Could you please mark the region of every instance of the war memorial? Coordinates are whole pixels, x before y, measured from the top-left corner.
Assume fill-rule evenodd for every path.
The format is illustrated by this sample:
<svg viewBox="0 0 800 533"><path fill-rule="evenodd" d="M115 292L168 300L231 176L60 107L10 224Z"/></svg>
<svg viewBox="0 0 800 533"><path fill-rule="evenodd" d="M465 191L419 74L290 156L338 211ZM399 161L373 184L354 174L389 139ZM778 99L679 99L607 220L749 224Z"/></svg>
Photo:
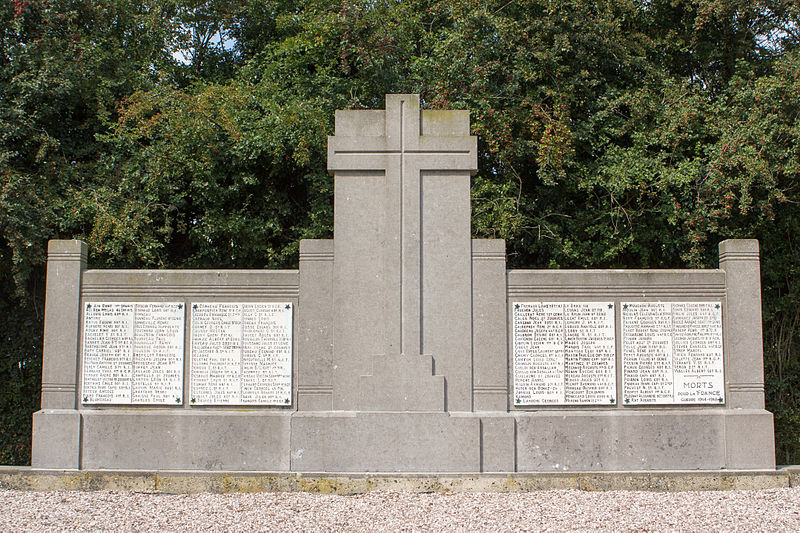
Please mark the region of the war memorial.
<svg viewBox="0 0 800 533"><path fill-rule="evenodd" d="M328 168L334 178L334 239L301 241L298 270L87 270L87 245L77 240L49 242L41 410L34 414L33 469L309 472L487 473L775 469L773 417L764 407L759 250L755 240L728 240L719 244L719 268L704 270L508 270L503 240L470 238L470 176L477 168L477 139L469 134L469 111L421 111L417 95L387 95L385 110L336 111L334 136L328 139Z"/></svg>

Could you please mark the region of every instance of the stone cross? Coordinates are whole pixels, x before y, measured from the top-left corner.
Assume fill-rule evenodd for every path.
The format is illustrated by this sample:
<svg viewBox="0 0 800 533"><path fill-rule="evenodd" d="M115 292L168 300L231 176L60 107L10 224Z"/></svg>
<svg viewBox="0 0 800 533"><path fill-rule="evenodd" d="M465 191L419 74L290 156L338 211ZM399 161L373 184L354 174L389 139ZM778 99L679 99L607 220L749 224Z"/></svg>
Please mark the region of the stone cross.
<svg viewBox="0 0 800 533"><path fill-rule="evenodd" d="M336 135L328 139L328 169L335 175L334 288L342 291L333 298L342 304L341 311L351 314L337 324L335 336L340 341L334 350L369 349L379 358L373 362L372 374L365 374L361 387L396 387L397 383L372 380L384 370L395 377L386 377L393 382L408 374L420 375L420 366L432 365L425 341L436 337L436 319L426 324L425 301L430 297L434 301L436 292L449 291L454 278L464 283L463 291L469 292L470 231L469 224L469 176L477 169L477 139L469 135L469 117L466 111L419 111L419 95L386 95L386 111L336 111ZM415 382L413 391L398 391L400 401L386 400L377 409L414 409L415 400L410 400L424 385ZM369 287L365 294L355 296L368 310L354 308L346 291L353 286ZM380 337L366 346L351 337L361 334ZM337 369L340 361L359 359L361 354L337 354ZM452 272L441 271L442 262L451 263ZM458 234L446 235L447 227ZM453 305L470 304L454 300ZM433 260L432 269L425 263Z"/></svg>

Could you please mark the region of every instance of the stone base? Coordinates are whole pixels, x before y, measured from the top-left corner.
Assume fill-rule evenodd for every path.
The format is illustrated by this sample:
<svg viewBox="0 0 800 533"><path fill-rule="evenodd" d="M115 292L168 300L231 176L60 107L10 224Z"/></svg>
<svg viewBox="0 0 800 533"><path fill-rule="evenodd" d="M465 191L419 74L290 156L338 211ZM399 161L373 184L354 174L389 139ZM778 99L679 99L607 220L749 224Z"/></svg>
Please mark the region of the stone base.
<svg viewBox="0 0 800 533"><path fill-rule="evenodd" d="M554 411L517 414L517 472L664 470L716 469L771 469L775 467L772 413L762 410L688 409L664 410L588 411Z"/></svg>
<svg viewBox="0 0 800 533"><path fill-rule="evenodd" d="M44 409L33 414L33 433L31 465L36 468L52 468L75 469L80 468L81 416L79 411L70 409Z"/></svg>
<svg viewBox="0 0 800 533"><path fill-rule="evenodd" d="M289 439L291 414L287 412L245 412L229 410L182 410L176 412L149 410L83 410L82 469L218 470L242 470L285 471L289 469Z"/></svg>
<svg viewBox="0 0 800 533"><path fill-rule="evenodd" d="M726 469L770 469L775 467L775 454L773 414L765 410L757 409L734 409L725 412L726 462Z"/></svg>
<svg viewBox="0 0 800 533"><path fill-rule="evenodd" d="M474 473L774 469L772 414L763 410L725 409L550 410L503 413L385 412L321 411L317 412L209 410L102 409L94 410L40 411L34 415L34 468L303 472Z"/></svg>
<svg viewBox="0 0 800 533"><path fill-rule="evenodd" d="M788 467L776 470L718 471L581 472L497 474L454 473L448 474L401 474L337 473L311 474L276 472L113 470L63 470L0 466L0 487L5 490L51 491L82 490L134 491L172 494L254 492L304 492L349 495L381 490L420 492L490 492L519 493L543 490L572 490L601 491L606 490L659 491L758 490L797 487L800 482L800 467Z"/></svg>
<svg viewBox="0 0 800 533"><path fill-rule="evenodd" d="M302 472L480 472L480 418L471 416L452 416L446 413L299 413L292 419L292 471Z"/></svg>

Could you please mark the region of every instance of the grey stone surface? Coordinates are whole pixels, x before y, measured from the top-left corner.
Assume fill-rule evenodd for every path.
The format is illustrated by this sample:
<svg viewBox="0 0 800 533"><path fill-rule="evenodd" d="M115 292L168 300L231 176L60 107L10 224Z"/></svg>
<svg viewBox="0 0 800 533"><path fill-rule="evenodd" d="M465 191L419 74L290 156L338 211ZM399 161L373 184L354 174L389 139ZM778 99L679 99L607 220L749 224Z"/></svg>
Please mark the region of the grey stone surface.
<svg viewBox="0 0 800 533"><path fill-rule="evenodd" d="M333 298L333 240L307 240L300 240L300 258L299 281L300 287L297 323L299 352L303 355L297 362L297 405L299 410L310 411L332 409L333 348L334 344L332 318L335 313Z"/></svg>
<svg viewBox="0 0 800 533"><path fill-rule="evenodd" d="M752 239L725 240L719 244L720 269L725 272L727 289L724 319L724 332L726 347L726 379L728 386L728 405L733 408L764 409L764 396L760 270L759 250L758 241Z"/></svg>
<svg viewBox="0 0 800 533"><path fill-rule="evenodd" d="M359 391L360 395L357 407L363 411L445 411L445 378L440 375L434 375L434 362L431 356L396 354L391 357L374 357L372 367L368 375L361 376Z"/></svg>
<svg viewBox="0 0 800 533"><path fill-rule="evenodd" d="M516 472L516 457L515 420L504 414L499 415L487 415L481 416L481 472Z"/></svg>
<svg viewBox="0 0 800 533"><path fill-rule="evenodd" d="M81 278L86 267L87 251L86 243L76 240L51 240L48 245L45 321L44 330L42 380L42 400L41 405L43 409L70 409L76 406L77 354L79 334L80 300Z"/></svg>
<svg viewBox="0 0 800 533"><path fill-rule="evenodd" d="M800 486L800 466L796 465L782 466L778 471L786 474L789 478L789 486L794 487Z"/></svg>
<svg viewBox="0 0 800 533"><path fill-rule="evenodd" d="M104 409L100 410L83 410L82 468L89 469L221 470L251 470L284 471L289 469L289 441L290 413L284 412L198 409L190 411L182 410L145 410Z"/></svg>
<svg viewBox="0 0 800 533"><path fill-rule="evenodd" d="M472 338L468 333L472 326L472 267L470 215L470 171L446 172L423 171L420 179L421 197L421 242L419 291L421 300L418 318L410 317L411 322L417 321L421 328L420 351L433 357L435 364L435 373L446 378L446 393L445 410L467 412L472 411ZM467 127L461 134L466 136L469 132Z"/></svg>
<svg viewBox="0 0 800 533"><path fill-rule="evenodd" d="M300 472L480 472L480 419L476 417L424 412L402 413L379 412L345 413L330 412L303 414L299 413L292 418L291 451L291 470Z"/></svg>
<svg viewBox="0 0 800 533"><path fill-rule="evenodd" d="M80 468L81 417L77 410L69 409L43 409L33 414L33 433L31 465L37 468Z"/></svg>
<svg viewBox="0 0 800 533"><path fill-rule="evenodd" d="M344 475L335 473L317 474L278 472L224 472L186 471L54 470L0 466L0 488L10 490L50 491L79 490L89 491L98 490L118 491L127 490L172 494L251 492L304 492L347 495L382 490L421 492L487 492L518 493L545 490L569 489L576 490L706 491L727 490L761 490L797 486L797 467L775 470L751 471L661 471L626 473L610 472L577 473L460 474L390 474L356 473Z"/></svg>
<svg viewBox="0 0 800 533"><path fill-rule="evenodd" d="M477 167L477 140L469 135L468 113L459 111L420 113L418 95L388 95L382 119L378 113L337 112L336 135L328 140L328 168L335 176L334 304L339 311L335 323L333 409L396 410L471 410L471 337L463 334L471 328L471 250L469 210L469 176ZM408 391L411 376L418 386Z"/></svg>
<svg viewBox="0 0 800 533"><path fill-rule="evenodd" d="M338 173L335 177L334 202L336 215L334 222L334 277L333 286L335 311L332 317L335 337L332 382L332 398L333 410L351 410L358 407L360 395L360 376L371 373L372 358L377 354L384 352L385 325L383 321L383 279L380 272L374 272L384 259L379 243L384 238L381 231L384 210L380 195L383 189L381 175L357 175L353 173Z"/></svg>
<svg viewBox="0 0 800 533"><path fill-rule="evenodd" d="M506 411L508 407L508 370L506 324L506 278L505 241L500 239L473 239L472 244L472 341L473 363L473 407L475 411Z"/></svg>
<svg viewBox="0 0 800 533"><path fill-rule="evenodd" d="M543 471L646 470L684 469L719 469L725 467L725 429L722 409L671 409L670 410L550 411L517 414L517 468L519 472Z"/></svg>
<svg viewBox="0 0 800 533"><path fill-rule="evenodd" d="M202 297L222 301L234 299L238 301L246 300L257 301L267 299L281 301L287 299L295 301L298 294L298 270L193 270L88 270L84 272L80 295L85 298L146 300L150 301L171 300L177 297L192 298Z"/></svg>
<svg viewBox="0 0 800 533"><path fill-rule="evenodd" d="M762 409L730 409L725 412L726 452L726 468L733 469L762 469L775 467L773 414Z"/></svg>
<svg viewBox="0 0 800 533"><path fill-rule="evenodd" d="M515 269L508 271L508 298L528 298L533 301L544 297L556 301L585 301L609 299L669 300L718 299L725 297L726 277L722 270L652 270L646 269L588 270L523 270Z"/></svg>

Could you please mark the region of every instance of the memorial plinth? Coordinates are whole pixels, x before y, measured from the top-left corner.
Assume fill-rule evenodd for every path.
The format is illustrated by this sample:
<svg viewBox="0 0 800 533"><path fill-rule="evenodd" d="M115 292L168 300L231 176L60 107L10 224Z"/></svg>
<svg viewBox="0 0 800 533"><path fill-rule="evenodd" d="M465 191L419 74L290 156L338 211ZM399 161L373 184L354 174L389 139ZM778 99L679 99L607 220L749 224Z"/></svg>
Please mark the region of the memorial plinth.
<svg viewBox="0 0 800 533"><path fill-rule="evenodd" d="M758 243L751 240L724 241L720 246L719 270L506 270L504 241L470 238L470 177L477 167L477 142L469 133L469 112L420 110L418 95L387 95L385 110L337 111L335 133L328 141L328 168L334 179L334 240L301 240L299 270L155 271L86 270L86 246L78 241L51 241L49 250L41 411L34 415L33 466L45 468L298 471L304 472L492 472L699 469L762 469L775 467L772 416L764 407Z"/></svg>

